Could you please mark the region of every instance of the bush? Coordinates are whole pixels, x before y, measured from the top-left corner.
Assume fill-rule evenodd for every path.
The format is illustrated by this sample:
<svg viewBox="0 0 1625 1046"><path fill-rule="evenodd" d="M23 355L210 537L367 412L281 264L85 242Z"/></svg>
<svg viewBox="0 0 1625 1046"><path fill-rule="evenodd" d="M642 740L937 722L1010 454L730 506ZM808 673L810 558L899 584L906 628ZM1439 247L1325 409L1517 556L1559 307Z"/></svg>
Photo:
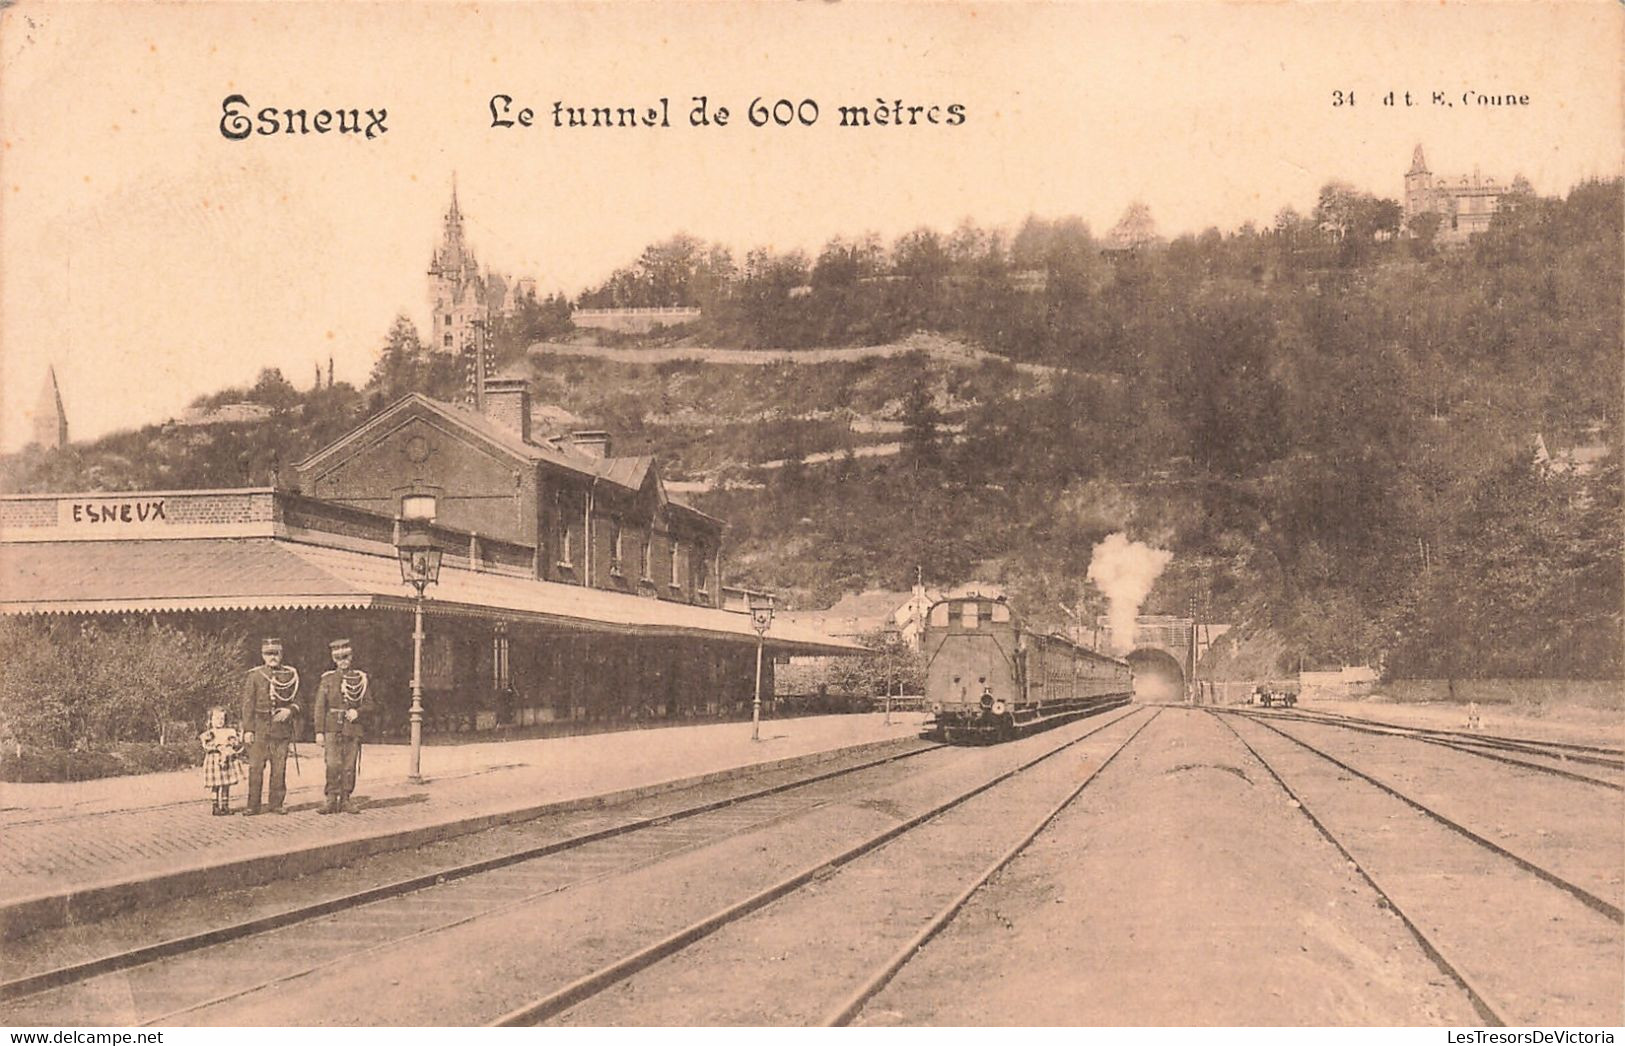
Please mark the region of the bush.
<svg viewBox="0 0 1625 1046"><path fill-rule="evenodd" d="M0 623L0 739L38 749L83 750L104 749L116 742L192 742L190 727L182 739L171 736L174 722L202 725L203 714L211 704L229 705L237 693L242 644L240 635L192 632L162 624L127 621L87 623L65 621Z"/></svg>
<svg viewBox="0 0 1625 1046"><path fill-rule="evenodd" d="M73 750L11 744L0 746L0 781L22 783L82 781L115 776L181 770L201 765L204 753L193 737L182 741L163 743L119 743L100 748Z"/></svg>

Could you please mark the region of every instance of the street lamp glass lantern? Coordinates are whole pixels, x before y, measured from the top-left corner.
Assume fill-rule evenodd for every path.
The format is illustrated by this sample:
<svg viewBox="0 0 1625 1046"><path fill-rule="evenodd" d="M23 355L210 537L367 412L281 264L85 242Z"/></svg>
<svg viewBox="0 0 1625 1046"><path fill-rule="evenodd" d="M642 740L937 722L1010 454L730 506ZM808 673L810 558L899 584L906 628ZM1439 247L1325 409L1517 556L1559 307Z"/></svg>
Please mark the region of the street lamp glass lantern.
<svg viewBox="0 0 1625 1046"><path fill-rule="evenodd" d="M420 589L424 586L437 583L443 553L424 528L403 528L403 532L397 544L397 549L403 581Z"/></svg>
<svg viewBox="0 0 1625 1046"><path fill-rule="evenodd" d="M764 633L770 628L774 615L774 602L771 597L752 593L749 597L753 628L760 633Z"/></svg>

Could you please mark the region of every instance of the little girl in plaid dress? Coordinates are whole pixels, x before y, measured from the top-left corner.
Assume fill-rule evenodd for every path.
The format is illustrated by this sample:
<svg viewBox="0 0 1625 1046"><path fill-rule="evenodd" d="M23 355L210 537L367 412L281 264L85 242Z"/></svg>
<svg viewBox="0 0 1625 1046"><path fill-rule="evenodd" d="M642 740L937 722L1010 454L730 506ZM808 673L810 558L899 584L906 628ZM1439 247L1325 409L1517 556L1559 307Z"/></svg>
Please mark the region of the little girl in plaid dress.
<svg viewBox="0 0 1625 1046"><path fill-rule="evenodd" d="M246 765L242 755L242 739L237 730L226 726L226 714L223 708L216 707L209 711L210 728L198 736L206 752L203 767L205 787L213 794L212 816L229 815L230 786L246 781Z"/></svg>

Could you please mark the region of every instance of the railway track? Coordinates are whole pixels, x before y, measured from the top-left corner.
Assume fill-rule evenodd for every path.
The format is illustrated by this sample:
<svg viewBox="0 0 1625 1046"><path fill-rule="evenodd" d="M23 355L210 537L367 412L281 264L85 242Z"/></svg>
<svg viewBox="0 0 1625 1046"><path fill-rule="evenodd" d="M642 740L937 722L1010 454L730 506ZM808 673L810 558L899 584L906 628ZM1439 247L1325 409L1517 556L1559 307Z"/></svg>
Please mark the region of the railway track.
<svg viewBox="0 0 1625 1046"><path fill-rule="evenodd" d="M1605 747L1404 726L1315 710L1298 709L1291 712L1266 712L1245 708L1232 708L1224 712L1267 720L1292 721L1335 727L1368 735L1400 737L1465 753L1488 760L1615 791L1625 791L1625 753ZM1619 780L1570 770L1572 764L1595 766L1622 775Z"/></svg>
<svg viewBox="0 0 1625 1046"><path fill-rule="evenodd" d="M1298 714L1306 714L1358 724L1414 731L1467 741L1504 744L1533 750L1546 749L1583 754L1587 753L1611 757L1617 766L1625 759L1625 749L1613 746L1557 741L1548 739L1511 737L1472 731L1427 727L1408 727L1383 721L1300 706L1293 710Z"/></svg>
<svg viewBox="0 0 1625 1046"><path fill-rule="evenodd" d="M1537 737L1512 737L1397 724L1307 708L1269 714L1238 707L1242 715L1264 715L1273 718L1323 724L1362 733L1404 737L1488 759L1624 792L1625 785L1616 780L1604 780L1570 770L1573 765L1602 768L1625 775L1625 750L1559 741L1546 741ZM1548 761L1529 763L1529 758ZM1522 755L1527 759L1513 759L1513 755Z"/></svg>
<svg viewBox="0 0 1625 1046"><path fill-rule="evenodd" d="M1214 713L1329 843L1333 845L1403 924L1437 966L1464 992L1478 1014L1489 1024L1614 1024L1622 1017L1616 972L1622 957L1621 927L1625 916L1613 901L1496 842L1269 721L1273 717ZM1483 956L1506 952L1508 941L1541 961L1514 969L1490 964ZM1238 730L1237 721L1252 723L1257 730Z"/></svg>
<svg viewBox="0 0 1625 1046"><path fill-rule="evenodd" d="M839 1027L849 1025L869 1000L882 991L913 957L947 926L958 913L987 882L1032 843L1134 739L1162 713L1160 707L1147 719L1090 774L1043 815L1017 840L968 882L958 894L940 909L904 944L868 975L858 987L821 1021L823 1027Z"/></svg>
<svg viewBox="0 0 1625 1046"><path fill-rule="evenodd" d="M94 961L13 980L0 987L0 1022L19 1025L61 1023L144 1025L219 1023L240 1023L229 1015L304 993L320 993L328 982L372 973L377 965L427 948L430 955L471 955L453 941L484 933L501 933L533 908L569 891L599 892L622 877L646 876L670 864L708 860L709 849L764 835L783 835L788 827L839 799L920 775L920 770L899 777L900 763L944 746L923 745L913 750L610 828L452 867L290 911L102 957ZM958 803L1078 742L1079 736L954 799ZM301 1020L350 1022L345 1015L317 1006L272 1012L306 1014ZM379 981L372 994L387 999L401 981ZM851 858L840 855L820 862L815 877ZM1084 737L1136 713L1132 710L1089 729ZM899 835L923 820L917 816L891 832ZM280 1023L286 1017L274 1016L249 1023ZM941 773L941 756L932 765Z"/></svg>
<svg viewBox="0 0 1625 1046"><path fill-rule="evenodd" d="M4 1004L114 973L133 970L370 906L444 888L474 876L486 875L614 840L644 842L648 836L659 835L652 850L670 852L659 840L683 834L675 826L700 816L729 812L734 815L723 819L723 826L740 832L807 806L793 793L945 748L942 744L924 743L913 749L679 809L465 863L443 866L423 874L258 917L118 951L89 960L0 981L0 1018L5 1016Z"/></svg>
<svg viewBox="0 0 1625 1046"><path fill-rule="evenodd" d="M1106 729L1143 711L1137 707L964 791L958 793L901 822L820 859L744 899L725 906L654 943L604 965L566 985L514 1009L491 1022L491 1027L533 1026L566 1013L730 925L814 883L826 881L831 874L929 824L971 800L1028 771ZM862 977L858 986L832 1008L821 1022L824 1026L844 1026L948 923L978 889L1036 838L1161 711L1155 708L1109 754L1026 831L978 873L895 952Z"/></svg>

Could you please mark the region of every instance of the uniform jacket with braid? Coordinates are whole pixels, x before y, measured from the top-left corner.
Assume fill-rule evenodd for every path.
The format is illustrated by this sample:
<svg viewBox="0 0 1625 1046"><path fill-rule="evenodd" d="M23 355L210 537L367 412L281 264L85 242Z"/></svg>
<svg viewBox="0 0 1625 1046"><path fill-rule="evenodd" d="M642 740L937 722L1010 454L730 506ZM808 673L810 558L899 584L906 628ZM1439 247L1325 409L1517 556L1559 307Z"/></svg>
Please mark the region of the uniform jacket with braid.
<svg viewBox="0 0 1625 1046"><path fill-rule="evenodd" d="M298 703L298 684L289 691L285 702L276 701L268 667L260 665L246 673L242 692L240 721L244 732L253 732L258 740L295 739L301 709ZM272 712L283 708L290 710L293 714L281 722L272 721ZM284 666L278 670L279 677L294 670Z"/></svg>
<svg viewBox="0 0 1625 1046"><path fill-rule="evenodd" d="M335 669L324 673L320 680L315 701L314 726L316 732L335 736L359 739L364 737L367 715L371 701L370 684L353 700L345 696L342 683L346 673ZM344 714L352 708L358 712L353 721ZM350 674L366 679L365 673L351 669Z"/></svg>

